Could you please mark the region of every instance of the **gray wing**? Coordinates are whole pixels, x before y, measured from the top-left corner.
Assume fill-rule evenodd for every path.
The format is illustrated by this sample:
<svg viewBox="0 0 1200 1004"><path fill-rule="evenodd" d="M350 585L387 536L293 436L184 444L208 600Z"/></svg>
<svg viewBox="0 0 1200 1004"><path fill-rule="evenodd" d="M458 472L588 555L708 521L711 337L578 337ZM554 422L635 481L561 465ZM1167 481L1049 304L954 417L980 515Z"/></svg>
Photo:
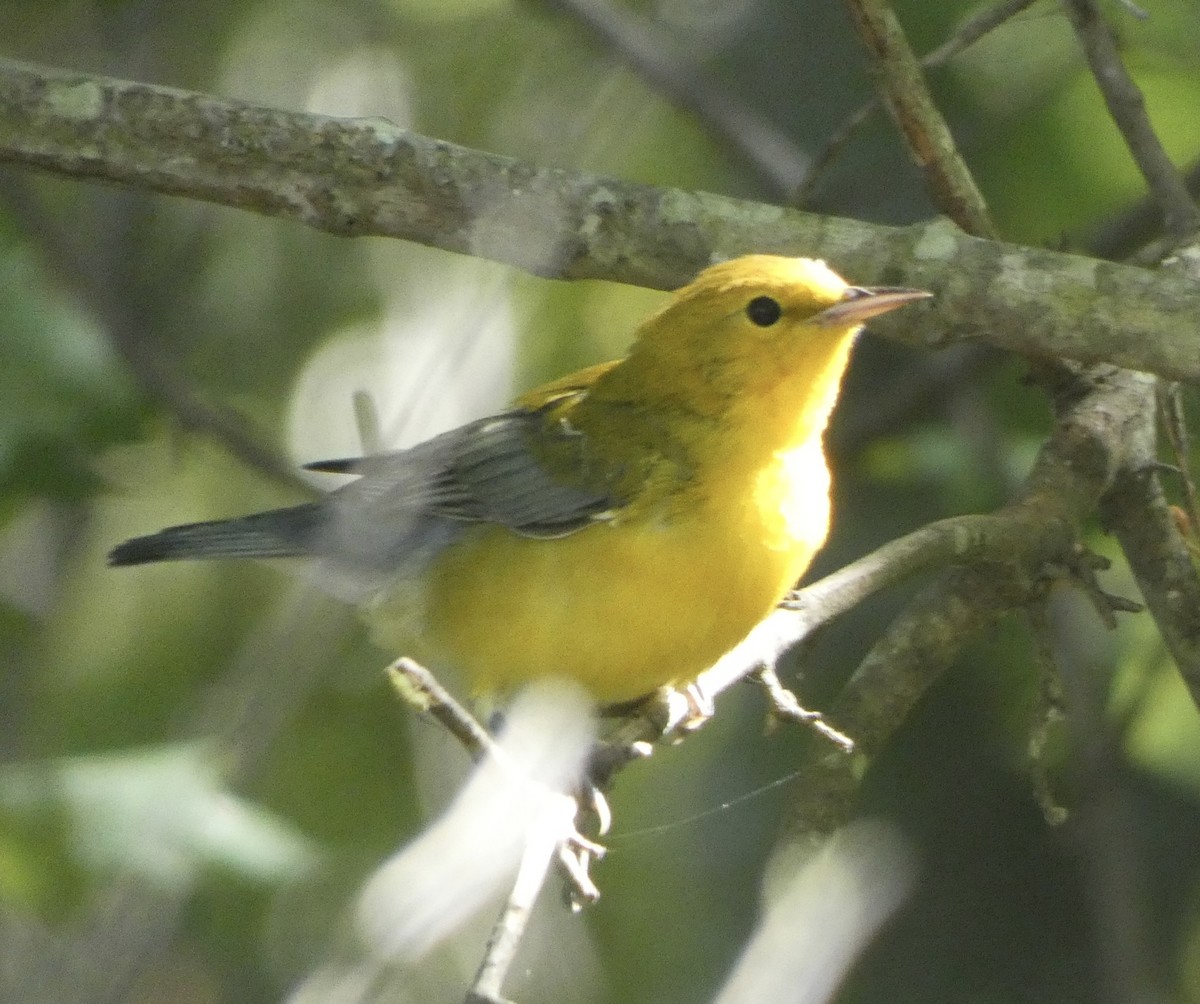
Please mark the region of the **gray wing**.
<svg viewBox="0 0 1200 1004"><path fill-rule="evenodd" d="M611 515L615 501L605 489L572 487L552 477L530 450L529 433L547 434L541 413L513 411L465 425L409 449L356 460L318 462L312 469L357 474L358 479L316 502L230 519L176 526L122 543L110 553L110 564L125 565L159 561L210 558L312 556L323 558L328 569L346 574L338 591L347 593L380 580L413 573L457 537L467 523L491 522L524 536L546 538L566 535ZM548 434L563 437L555 446L555 458L566 466L566 476L580 484L605 484L589 465L584 437L564 427Z"/></svg>
<svg viewBox="0 0 1200 1004"><path fill-rule="evenodd" d="M512 411L471 423L433 438L409 449L350 461L330 461L309 465L313 469L358 474L360 479L332 494L339 508L355 519L386 524L395 518L417 514L459 522L486 522L501 525L523 536L556 538L610 517L616 500L603 487L583 488L565 484L551 475L530 449L530 433L547 434L538 412ZM554 450L572 480L580 484L604 484L588 461L585 437L565 428L551 434L561 437Z"/></svg>

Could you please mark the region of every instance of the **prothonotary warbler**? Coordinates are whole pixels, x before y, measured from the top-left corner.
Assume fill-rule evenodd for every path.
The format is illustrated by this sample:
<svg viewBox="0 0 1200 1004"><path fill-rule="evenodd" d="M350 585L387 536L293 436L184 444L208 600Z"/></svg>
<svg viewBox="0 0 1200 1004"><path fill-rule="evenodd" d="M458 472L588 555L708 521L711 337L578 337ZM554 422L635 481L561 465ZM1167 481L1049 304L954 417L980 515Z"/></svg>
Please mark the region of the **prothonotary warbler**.
<svg viewBox="0 0 1200 1004"><path fill-rule="evenodd" d="M828 535L830 475L821 440L862 322L929 295L919 290L851 287L821 261L753 254L707 268L640 326L627 357L588 368L527 392L509 409L400 451L310 466L360 476L319 501L232 519L173 527L120 544L109 556L113 565L200 558L308 556L322 560L332 576L355 581L379 643L464 676L476 692L497 692L534 678L557 675L578 681L602 704L632 700L663 686L688 683L742 639L794 586Z"/></svg>

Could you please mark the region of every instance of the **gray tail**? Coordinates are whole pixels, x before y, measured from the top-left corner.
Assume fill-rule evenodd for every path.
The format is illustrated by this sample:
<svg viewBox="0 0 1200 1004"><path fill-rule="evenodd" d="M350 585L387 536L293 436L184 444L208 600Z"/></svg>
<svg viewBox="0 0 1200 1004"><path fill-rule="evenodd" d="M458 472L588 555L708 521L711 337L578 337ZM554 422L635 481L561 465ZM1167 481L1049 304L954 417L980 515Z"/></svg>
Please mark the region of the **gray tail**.
<svg viewBox="0 0 1200 1004"><path fill-rule="evenodd" d="M128 540L114 548L108 556L108 563L114 567L163 561L197 559L301 556L313 553L326 518L318 504L309 503L232 519L188 524L167 528L157 533Z"/></svg>

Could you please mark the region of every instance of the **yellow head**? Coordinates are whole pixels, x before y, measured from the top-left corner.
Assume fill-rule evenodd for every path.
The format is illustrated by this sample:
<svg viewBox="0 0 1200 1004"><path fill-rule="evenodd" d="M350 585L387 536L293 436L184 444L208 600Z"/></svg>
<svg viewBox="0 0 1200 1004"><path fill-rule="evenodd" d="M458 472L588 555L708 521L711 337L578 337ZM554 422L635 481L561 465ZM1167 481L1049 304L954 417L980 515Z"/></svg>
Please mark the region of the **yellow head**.
<svg viewBox="0 0 1200 1004"><path fill-rule="evenodd" d="M676 404L693 414L717 417L748 398L786 397L790 410L809 402L823 408L829 379L839 382L854 337L864 320L928 294L907 290L865 290L850 286L821 260L752 254L713 266L703 271L639 328L628 359L604 378L594 392L600 398L638 403L652 396L658 405Z"/></svg>

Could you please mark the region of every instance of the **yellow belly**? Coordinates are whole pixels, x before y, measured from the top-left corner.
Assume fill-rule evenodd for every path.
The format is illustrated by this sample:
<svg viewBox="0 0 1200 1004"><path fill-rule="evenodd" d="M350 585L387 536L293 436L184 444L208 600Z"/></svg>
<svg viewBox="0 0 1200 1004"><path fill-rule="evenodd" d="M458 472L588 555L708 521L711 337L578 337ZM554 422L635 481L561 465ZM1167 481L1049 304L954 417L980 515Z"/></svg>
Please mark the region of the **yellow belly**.
<svg viewBox="0 0 1200 1004"><path fill-rule="evenodd" d="M801 575L824 539L828 522L828 479L782 466L765 479L758 492L738 494L740 510L731 512L729 500L710 499L673 518L648 516L597 524L560 539L527 539L495 526L474 526L435 560L420 584L383 599L374 612L378 639L391 646L404 646L424 661L462 673L476 692L505 689L537 677L559 675L582 683L598 701L609 703L637 698L661 686L689 682L742 639L776 604ZM781 492L800 503L780 506ZM795 476L808 477L798 495Z"/></svg>

